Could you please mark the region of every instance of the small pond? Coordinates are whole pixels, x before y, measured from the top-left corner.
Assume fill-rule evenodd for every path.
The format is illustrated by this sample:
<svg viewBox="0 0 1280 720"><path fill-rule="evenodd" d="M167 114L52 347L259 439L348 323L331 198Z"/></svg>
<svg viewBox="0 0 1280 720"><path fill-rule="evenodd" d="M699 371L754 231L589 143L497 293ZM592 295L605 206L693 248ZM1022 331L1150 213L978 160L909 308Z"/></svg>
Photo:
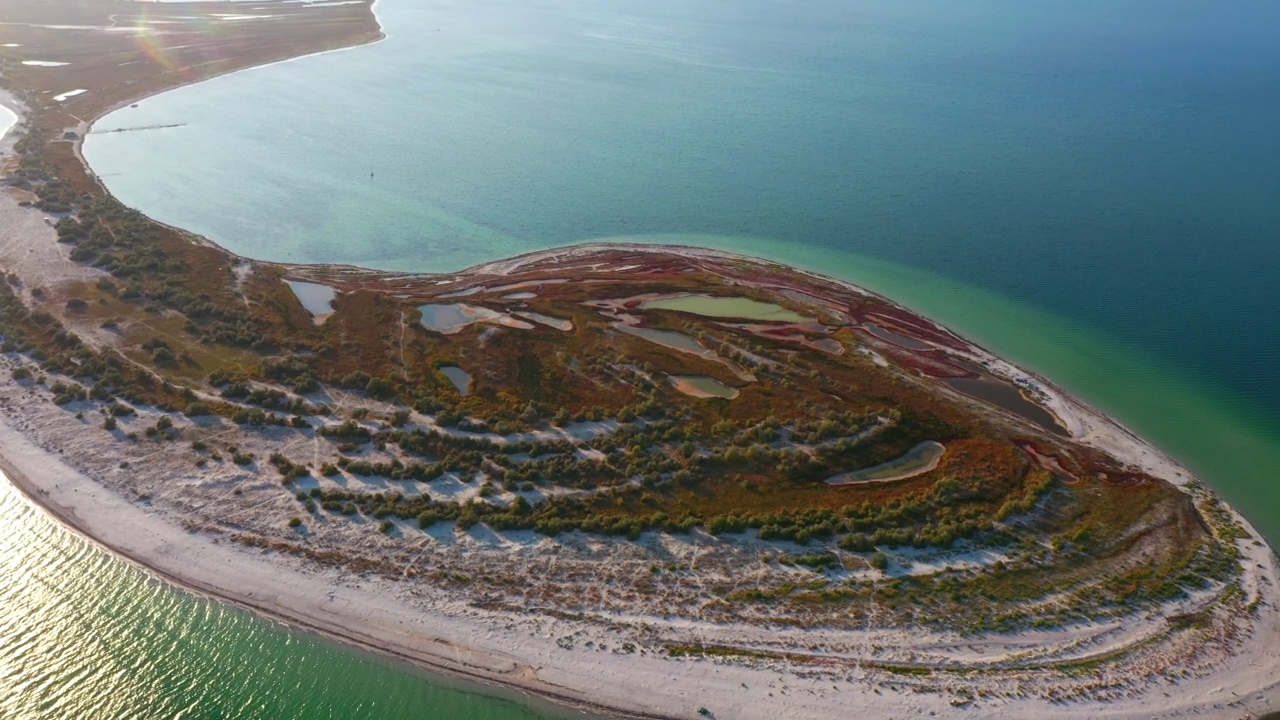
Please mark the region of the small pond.
<svg viewBox="0 0 1280 720"><path fill-rule="evenodd" d="M864 328L874 336L891 343L913 350L934 350L934 346L904 335L884 329L873 323L864 323Z"/></svg>
<svg viewBox="0 0 1280 720"><path fill-rule="evenodd" d="M813 318L807 318L777 305L740 297L716 297L704 295L681 295L681 296L661 298L646 301L641 305L642 309L672 310L711 317L726 318L740 318L760 321L798 323L814 322Z"/></svg>
<svg viewBox="0 0 1280 720"><path fill-rule="evenodd" d="M460 367L455 365L447 365L439 368L440 372L446 376L453 384L460 394L465 397L469 394L472 380L472 376Z"/></svg>
<svg viewBox="0 0 1280 720"><path fill-rule="evenodd" d="M634 335L675 350L691 353L705 357L713 357L715 353L702 345L695 338L678 332L626 325L621 323L614 323L613 327L623 332Z"/></svg>
<svg viewBox="0 0 1280 720"><path fill-rule="evenodd" d="M945 451L945 446L935 441L926 441L916 445L898 458L870 467L837 475L825 480L829 485L844 485L888 482L910 478L934 470Z"/></svg>
<svg viewBox="0 0 1280 720"><path fill-rule="evenodd" d="M990 376L984 376L977 378L949 378L942 381L948 386L962 393L985 401L1015 414L1052 433L1062 436L1068 436L1067 432L1054 415L1045 408L1026 398L1018 388L1011 384Z"/></svg>
<svg viewBox="0 0 1280 720"><path fill-rule="evenodd" d="M533 329L533 325L487 308L467 305L460 304L428 304L419 306L422 316L421 322L427 329L446 334L454 334L472 324L479 322L493 323L520 329Z"/></svg>
<svg viewBox="0 0 1280 720"><path fill-rule="evenodd" d="M670 380L677 390L691 396L698 398L716 398L733 399L739 396L739 390L708 376L670 376Z"/></svg>
<svg viewBox="0 0 1280 720"><path fill-rule="evenodd" d="M332 303L337 293L334 288L322 284L299 281L285 281L306 310L311 313L316 324L322 324L333 312Z"/></svg>
<svg viewBox="0 0 1280 720"><path fill-rule="evenodd" d="M453 291L439 295L438 298L445 299L470 296L484 290L484 287L479 285Z"/></svg>
<svg viewBox="0 0 1280 720"><path fill-rule="evenodd" d="M574 327L571 320L558 318L530 311L515 311L514 315L545 325L561 331L572 331Z"/></svg>

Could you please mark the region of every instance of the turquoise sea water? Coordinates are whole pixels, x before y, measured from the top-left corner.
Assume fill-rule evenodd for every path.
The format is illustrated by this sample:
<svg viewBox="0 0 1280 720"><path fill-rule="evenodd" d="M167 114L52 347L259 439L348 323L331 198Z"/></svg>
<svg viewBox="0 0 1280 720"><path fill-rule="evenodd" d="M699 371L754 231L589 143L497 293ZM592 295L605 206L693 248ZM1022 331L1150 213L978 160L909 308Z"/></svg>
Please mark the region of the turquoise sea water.
<svg viewBox="0 0 1280 720"><path fill-rule="evenodd" d="M378 11L390 37L379 44L249 71L158 96L101 120L98 130L168 123L179 129L91 135L84 150L94 168L121 199L162 220L207 234L238 253L275 260L349 262L392 269L447 270L546 246L606 237L686 242L770 257L867 285L948 324L1078 393L1191 466L1238 505L1274 541L1280 540L1280 385L1276 371L1280 285L1280 71L1280 4L1250 0L1227 5L1179 0L1013 2L676 0L471 0L379 0ZM254 680L271 687L247 696L296 717L367 718L369 707L340 703L344 679L363 677L405 693L385 717L487 717L514 709L450 695L434 716L415 706L416 681L399 669L325 646L325 667L308 664L314 641L150 585L115 562L79 549L91 562L40 561L33 544L77 543L17 502L0 505L26 585L82 587L80 623L12 625L0 638L0 656L14 656L30 642L76 647L111 615L111 593L152 592L121 629L146 645L160 618L215 617L187 632L226 638L242 663L261 650L276 658ZM188 716L207 717L241 695L244 680L178 656L182 661L149 669L154 695L192 702ZM106 694L137 672L56 676L18 662L0 673L0 687L23 698L52 679ZM166 653L117 649L120 661L141 667Z"/></svg>
<svg viewBox="0 0 1280 720"><path fill-rule="evenodd" d="M434 720L548 720L590 717L554 709L518 696L441 678L264 621L221 603L192 596L154 579L69 532L20 495L0 473L0 671L0 717L10 720L238 720L396 718Z"/></svg>

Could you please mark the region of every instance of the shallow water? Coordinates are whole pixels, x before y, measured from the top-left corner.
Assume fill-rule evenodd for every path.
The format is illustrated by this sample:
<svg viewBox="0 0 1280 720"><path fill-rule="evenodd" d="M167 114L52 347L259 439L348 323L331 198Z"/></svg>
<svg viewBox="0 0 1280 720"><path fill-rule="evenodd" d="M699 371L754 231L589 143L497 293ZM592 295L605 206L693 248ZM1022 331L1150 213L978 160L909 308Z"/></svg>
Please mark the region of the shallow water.
<svg viewBox="0 0 1280 720"><path fill-rule="evenodd" d="M906 336L883 329L873 323L864 323L864 327L873 335L879 338L901 346L907 348L917 350L930 350L935 348L932 345Z"/></svg>
<svg viewBox="0 0 1280 720"><path fill-rule="evenodd" d="M573 331L573 324L571 320L559 318L531 311L513 311L513 315L533 321L553 328L565 332Z"/></svg>
<svg viewBox="0 0 1280 720"><path fill-rule="evenodd" d="M936 441L924 441L911 448L901 456L877 465L828 478L826 482L833 485L845 485L872 482L883 482L904 479L920 474L933 468L945 452L945 446Z"/></svg>
<svg viewBox="0 0 1280 720"><path fill-rule="evenodd" d="M657 344L676 350L706 357L715 353L702 345L697 339L679 332L627 325L620 323L616 323L612 326L622 332L640 337Z"/></svg>
<svg viewBox="0 0 1280 720"><path fill-rule="evenodd" d="M239 720L275 720L279 718L347 718L529 720L587 716L553 709L543 703L531 707L516 694L495 698L492 689L444 679L264 621L226 605L178 591L66 530L29 502L0 473L0 661L0 717L10 720L133 720L139 718L235 718Z"/></svg>

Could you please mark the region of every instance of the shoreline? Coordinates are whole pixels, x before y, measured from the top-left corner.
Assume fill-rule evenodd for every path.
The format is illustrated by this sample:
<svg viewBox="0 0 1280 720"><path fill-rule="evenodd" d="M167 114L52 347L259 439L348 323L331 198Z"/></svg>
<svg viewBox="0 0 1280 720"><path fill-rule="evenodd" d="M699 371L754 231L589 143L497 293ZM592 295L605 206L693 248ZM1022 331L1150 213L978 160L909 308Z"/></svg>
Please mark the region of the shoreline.
<svg viewBox="0 0 1280 720"><path fill-rule="evenodd" d="M97 123L109 115L156 96L186 87L192 87L237 73L296 61L312 57L349 51L380 42L387 37L384 27L377 15L376 8L378 0L371 0L370 7L377 30L376 36L363 42L340 47L319 50L290 57L242 67L224 70L208 76L166 87L153 89L113 104L81 122L79 136L73 143L73 153L82 165L86 174L106 195L111 194L83 154L84 144ZM187 235L196 236L188 230L147 217L151 221ZM198 236L211 245L226 250L202 236ZM0 93L8 92L0 86ZM226 251L235 258L239 256Z"/></svg>
<svg viewBox="0 0 1280 720"><path fill-rule="evenodd" d="M403 602L394 583L379 579L360 578L354 589L345 583L353 578L322 568L310 575L293 560L274 553L264 556L205 534L189 532L128 500L123 493L74 469L0 418L0 466L21 492L64 525L115 555L187 591L216 598L274 620L444 674L530 693L570 707L620 717L664 719L686 716L701 703L691 701L653 713L628 711L592 701L585 692L537 677L542 668L524 660L529 654L554 653L554 642L534 646L527 634L508 634L503 639L515 641L512 655L474 641L486 628L482 621L464 621L465 609L456 614L415 610ZM1062 408L1055 408L1075 421L1071 432L1103 442L1109 451L1121 451L1119 458L1154 469L1153 473L1184 487L1192 476L1175 459L1141 440L1134 432L1075 398L1049 381L973 345L981 353L976 357L1004 376L1025 378ZM740 714L724 709L730 690L736 690L737 677L748 677L752 684L777 671L722 664L717 661L650 658L646 667L651 685L631 689L632 700L652 703L655 691L665 690L658 679L696 689L707 687L706 697L727 698L716 709L729 717L750 716L751 711L777 713L752 701L738 708ZM387 608L388 617L419 623L422 632L415 636L403 630L377 626L373 619L331 612L318 603L310 615L295 609L299 604L325 593L308 594L308 588L335 588L353 598L348 604L365 608L395 602L396 608ZM589 252L600 246L588 243L533 252L434 277L460 276L486 272L501 275L529 262ZM875 702L878 692L860 691L813 709L812 717L835 717L853 701ZM702 248L679 248L680 252L722 259L743 260L788 268L784 263ZM1050 709L1042 703L988 707L991 716L1020 717L1019 712L1046 712ZM618 660L612 680L628 680L640 658ZM1253 557L1255 564L1267 563L1269 580L1280 576L1275 555L1266 547L1266 554ZM800 271L819 279L882 298L905 309L897 302L849 283L808 271ZM73 504L82 491L107 494L93 509ZM1151 717L1156 712L1135 706L1102 716L1110 717ZM608 245L612 248L649 252L669 251L677 246L647 245ZM718 694L708 670L735 675L734 681L721 682ZM1097 709L1077 704L1064 714L1098 716ZM875 709L898 713L906 709L901 697ZM425 273L389 273L349 268L380 277L421 276ZM287 597L272 586L286 582L298 594ZM448 654L468 653L469 662L450 662ZM34 481L28 468L42 465L49 467ZM1274 592L1267 604L1275 629ZM1248 521L1231 509L1237 520L1256 535ZM552 668L552 672L570 676L576 669ZM277 592L272 600L257 595L264 589ZM120 517L129 516L133 522L122 530ZM350 624L363 624L368 633L351 630ZM945 698L937 697L937 711L945 711ZM1265 688L1275 696L1280 679ZM213 564L232 569L221 577ZM98 177L86 163L85 170L96 182ZM14 461L11 456L24 456L28 462ZM257 569L258 574L244 572L249 566ZM110 109L94 118L91 123L110 113ZM327 266L285 266L323 269Z"/></svg>
<svg viewBox="0 0 1280 720"><path fill-rule="evenodd" d="M0 475L27 499L68 530L120 561L125 562L182 591L230 605L301 632L309 632L343 644L409 664L435 674L530 695L563 708L625 720L671 720L674 716L631 712L601 704L574 693L558 691L552 686L534 684L516 677L498 677L498 670L480 670L481 664L451 663L447 657L374 636L373 630L364 633L338 626L335 621L325 622L317 616L288 611L283 605L253 598L257 591L231 589L226 582L214 585L177 569L185 566L180 558L172 558L168 567L154 558L145 561L140 547L151 542L171 550L179 535L192 536L171 526L152 527L149 536L125 542L104 537L105 522L100 524L80 514L75 506L61 504L84 489L101 505L115 506L97 512L111 515L114 522L137 520L139 515L150 515L109 488L104 487L62 463L56 455L37 447L0 419ZM254 563L250 553L199 534L189 544L209 547L183 549L235 556L236 566ZM20 454L33 456L48 464L45 472L58 480L51 491L48 479L33 481L22 465L12 460L13 447L18 446ZM504 662L505 658L485 656L492 665ZM109 497L99 498L93 490L106 492ZM455 647L447 641L440 640L442 647ZM269 568L273 573L281 569L273 563Z"/></svg>

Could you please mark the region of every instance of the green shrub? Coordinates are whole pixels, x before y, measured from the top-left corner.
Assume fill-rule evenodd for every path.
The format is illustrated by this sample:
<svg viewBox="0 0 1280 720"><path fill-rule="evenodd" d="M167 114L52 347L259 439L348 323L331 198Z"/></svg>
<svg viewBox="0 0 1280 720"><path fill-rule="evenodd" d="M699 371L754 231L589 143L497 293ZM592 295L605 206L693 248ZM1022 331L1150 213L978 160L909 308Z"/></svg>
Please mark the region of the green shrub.
<svg viewBox="0 0 1280 720"><path fill-rule="evenodd" d="M184 414L188 417L193 417L206 416L212 414L212 409L207 403L201 402L190 402L185 409Z"/></svg>

